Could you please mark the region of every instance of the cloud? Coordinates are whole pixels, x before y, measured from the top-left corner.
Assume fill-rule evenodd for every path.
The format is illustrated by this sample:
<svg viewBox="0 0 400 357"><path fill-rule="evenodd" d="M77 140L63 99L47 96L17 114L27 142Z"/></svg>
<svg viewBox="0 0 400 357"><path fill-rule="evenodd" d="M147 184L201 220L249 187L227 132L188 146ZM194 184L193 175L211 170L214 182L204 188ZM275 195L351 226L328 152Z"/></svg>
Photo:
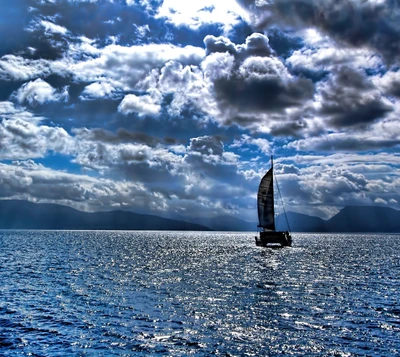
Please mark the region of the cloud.
<svg viewBox="0 0 400 357"><path fill-rule="evenodd" d="M399 197L400 177L398 169L400 162L399 156L384 153L371 155L349 154L343 153L324 156L318 155L314 156L310 155L282 158L284 162L294 161L290 165L284 164L278 159L275 165L276 173L286 208L298 212L306 211L313 215L329 218L346 205L373 205L377 199L388 202L392 199L397 201Z"/></svg>
<svg viewBox="0 0 400 357"><path fill-rule="evenodd" d="M312 99L314 87L311 81L291 75L281 61L275 57L250 56L238 62L234 56L228 53L211 53L203 63L202 67L212 86L211 89L217 101L219 110L227 123L235 122L241 126L254 126L254 123L263 123L267 126L269 121L274 117L266 114L283 114L286 109L298 106L302 106L305 101ZM283 119L280 115L279 120Z"/></svg>
<svg viewBox="0 0 400 357"><path fill-rule="evenodd" d="M205 55L204 49L192 46L182 47L164 44L154 44L125 47L118 45L110 45L103 48L94 47L92 41L82 37L68 44L68 49L64 54L63 58L53 61L41 59L30 59L14 55L3 56L0 60L0 79L7 80L27 80L35 78L45 78L55 74L63 78L72 78L76 82L90 83L82 94L82 98L88 99L103 95L111 96L113 92L136 90L139 83L143 80L155 69L160 69L170 61L175 61L185 66L196 65L200 64Z"/></svg>
<svg viewBox="0 0 400 357"><path fill-rule="evenodd" d="M118 97L118 93L116 88L111 81L107 80L101 80L103 81L96 82L86 86L80 97L80 98L84 100L88 100L100 98L113 98Z"/></svg>
<svg viewBox="0 0 400 357"><path fill-rule="evenodd" d="M38 123L42 121L43 117L35 115L31 112L27 111L26 108L22 107L16 107L14 103L9 101L1 101L0 104L0 118L3 119L10 119L14 120L18 119L32 123Z"/></svg>
<svg viewBox="0 0 400 357"><path fill-rule="evenodd" d="M400 71L388 71L383 75L379 77L379 76L374 77L373 80L379 89L380 88L383 92L388 94L397 98L400 98Z"/></svg>
<svg viewBox="0 0 400 357"><path fill-rule="evenodd" d="M214 53L228 53L235 56L237 62L241 62L247 58L253 56L258 56L263 57L270 56L273 52L270 46L268 37L260 33L254 33L247 37L244 44L237 45L231 42L228 38L223 36L217 37L209 35L204 38L204 43L206 47L207 55Z"/></svg>
<svg viewBox="0 0 400 357"><path fill-rule="evenodd" d="M133 142L137 143L144 144L151 147L155 147L159 144L175 144L175 141L170 142L166 139L163 140L147 134L143 132L133 132L122 128L118 129L116 133L99 128L92 129L82 128L76 128L71 131L82 141L87 141L109 143L124 143Z"/></svg>
<svg viewBox="0 0 400 357"><path fill-rule="evenodd" d="M201 201L201 206L196 209L197 214L206 214L209 209L218 210L222 212L238 212L241 206L249 214L245 198L254 194L252 187L256 182L257 178L253 176L249 178L238 169L238 156L232 152L226 150L220 138L211 136L196 137L191 139L187 147L176 150L176 146L159 139L138 133L126 132L111 133L100 129L94 130L74 130L77 148L77 153L73 161L84 168L96 170L107 176L111 174L116 177L121 177L141 185L162 199L162 206L158 206L165 212L191 215L196 204Z"/></svg>
<svg viewBox="0 0 400 357"><path fill-rule="evenodd" d="M224 146L221 140L218 137L205 136L201 137L193 138L190 141L189 151L200 154L203 156L208 157L212 156L217 157L221 157L224 151Z"/></svg>
<svg viewBox="0 0 400 357"><path fill-rule="evenodd" d="M183 66L182 64L175 61L171 61L166 64L156 76L153 83L148 83L146 88L151 88L152 85L156 86L163 95L173 94L173 98L168 107L168 113L175 116L180 115L185 108L186 105L190 104L199 110L207 113L212 110L213 100L209 92L201 70L198 66Z"/></svg>
<svg viewBox="0 0 400 357"><path fill-rule="evenodd" d="M341 67L337 71L330 75L327 81L320 82L317 86L320 107L318 111L322 115L327 117L329 125L333 127L340 128L346 126L355 126L359 125L364 126L374 122L385 117L387 113L393 111L393 106L391 102L383 96L380 91L376 88L366 74L348 67Z"/></svg>
<svg viewBox="0 0 400 357"><path fill-rule="evenodd" d="M21 112L21 110L16 108L15 107L14 103L13 103L9 101L3 101L1 102L0 103L0 116L3 118L9 118L16 114Z"/></svg>
<svg viewBox="0 0 400 357"><path fill-rule="evenodd" d="M139 132L129 132L125 130L120 130L116 133L114 133L100 129L85 129L81 128L73 130L76 140L76 157L72 160L80 166L105 172L105 171L114 173L118 170L120 175L123 174L131 169L136 172L127 174L127 178L143 180L143 184L157 178L156 173L163 167L168 168L165 173L171 170L175 172L174 165L182 161L182 157L168 150L169 145L162 140ZM144 165L152 171L152 177L145 177L148 174L134 168Z"/></svg>
<svg viewBox="0 0 400 357"><path fill-rule="evenodd" d="M178 60L168 61L160 70L156 67L151 70L144 79L137 83L137 87L145 91L154 90L164 97L169 94L173 95L168 104L168 114L178 116L188 106L204 113L208 119L212 119L222 125L229 126L233 124L246 128L263 127L266 132L279 123L291 121L287 111L303 107L305 102L312 100L314 92L314 84L308 79L292 75L281 60L274 56L267 37L262 34L251 34L243 44L235 44L225 37L206 36L204 40L207 56L196 64L185 64Z"/></svg>
<svg viewBox="0 0 400 357"><path fill-rule="evenodd" d="M69 43L64 57L55 61L43 60L30 60L15 56L0 59L0 76L2 65L8 80L14 79L45 78L55 74L63 78L72 78L74 85L81 83L86 85L78 97L82 100L119 99L125 94L118 111L125 114L133 113L155 115L161 112L162 106L167 105L168 115L178 116L187 108L193 108L204 115L205 120L212 119L223 125L235 124L244 127L260 127L267 131L287 117L286 109L301 107L302 102L311 98L314 90L312 82L304 78L296 77L289 73L282 62L274 56L267 37L261 34L251 34L243 44L236 45L226 38L209 36L205 38L206 51L200 47L149 44L132 46L110 45L101 48L85 37L77 37ZM47 88L47 100L51 98L51 88ZM170 93L173 100L165 100ZM43 102L45 97L37 97ZM20 99L24 98L21 90ZM75 93L71 87L70 92Z"/></svg>
<svg viewBox="0 0 400 357"><path fill-rule="evenodd" d="M168 210L167 197L182 190L178 183L185 177L179 170L183 170L182 157L163 147L162 141L142 133L129 132L122 130L115 134L99 129L95 130L81 129L74 130L75 137L69 136L63 129L44 126L38 126L19 120L3 120L0 127L1 147L3 149L0 153L1 159L18 160L36 157L44 158L49 151L66 155L83 168L91 169L109 175L129 178L128 182L108 179L89 179L84 175L75 175L59 172L37 165L30 161L17 163L20 168L17 173L5 165L4 172L11 172L10 177L17 174L23 178L21 185L16 182L12 185L6 185L7 190L2 197L7 197L63 203L79 208L93 210L121 207L127 208L132 207L136 210L156 213L159 209ZM35 174L26 174L26 166L34 166ZM121 186L127 189L121 193ZM41 177L42 173L51 177ZM179 200L175 204L179 208Z"/></svg>
<svg viewBox="0 0 400 357"><path fill-rule="evenodd" d="M282 162L294 161L297 165L304 166L326 165L329 166L345 166L348 168L350 164L353 168L359 165L363 165L364 169L370 166L374 168L370 173L378 173L383 177L382 171L376 168L381 165L385 165L385 171L390 170L400 165L400 156L395 153L379 152L381 153L360 153L354 152L352 153L336 153L328 155L323 154L307 155L298 155L291 157L289 156L279 161Z"/></svg>
<svg viewBox="0 0 400 357"><path fill-rule="evenodd" d="M0 79L5 80L28 80L32 78L37 77L49 75L52 71L52 66L50 61L41 59L37 60L32 60L24 58L20 56L12 55L6 55L0 58Z"/></svg>
<svg viewBox="0 0 400 357"><path fill-rule="evenodd" d="M110 209L114 207L164 214L239 214L253 220L257 187L271 150L277 154L276 169L282 177L282 189L290 209L327 216L346 204L372 204L376 201L397 208L399 200L398 155L374 155L379 151L393 152L399 148L400 81L396 64L398 57L398 6L392 5L393 14L388 12L389 1L313 1L309 0L241 1L248 13L232 1L189 4L179 1L120 0L116 1L29 1L25 8L5 6L6 20L0 24L6 36L0 47L0 157L4 170L18 176L14 185L7 179L7 196L60 202L87 209ZM252 13L257 33L243 22ZM25 160L6 165L4 160ZM56 165L67 172L51 170ZM58 183L58 191L47 177ZM38 182L50 187L47 193ZM39 158L43 166L30 161ZM80 175L67 174L80 170Z"/></svg>
<svg viewBox="0 0 400 357"><path fill-rule="evenodd" d="M194 3L189 3L177 0L165 0L159 8L157 15L158 18L167 18L169 22L173 24L177 27L185 26L190 28L197 29L203 26L217 23L225 27L225 32L229 32L231 28L240 22L242 17L243 18L247 17L246 12L233 0L226 0L222 2L216 2L212 0L204 0Z"/></svg>
<svg viewBox="0 0 400 357"><path fill-rule="evenodd" d="M161 68L169 61L173 60L181 63L185 65L199 64L204 57L204 50L191 46L180 47L171 45L157 44L151 44L149 45L125 47L117 45L111 45L101 49L98 57L79 62L73 65L71 69L76 79L82 81L94 81L104 77L118 82L121 88L125 90L134 89L138 82L144 79L153 68Z"/></svg>
<svg viewBox="0 0 400 357"><path fill-rule="evenodd" d="M264 154L266 155L270 155L272 151L271 144L267 139L259 138L254 138L248 135L244 134L243 134L239 140L234 140L234 143L230 147L241 148L242 151L244 147L248 145L255 146Z"/></svg>
<svg viewBox="0 0 400 357"><path fill-rule="evenodd" d="M400 146L400 123L398 118L393 118L380 121L370 126L367 130L357 131L342 131L334 133L325 133L318 136L310 137L293 141L287 144L287 148L292 148L298 151L328 152L345 151L351 151L358 152L374 150L389 149Z"/></svg>
<svg viewBox="0 0 400 357"><path fill-rule="evenodd" d="M108 179L97 178L85 175L77 175L50 169L31 160L25 161L16 161L9 165L0 163L0 179L3 183L0 189L0 196L3 198L26 199L37 202L56 202L60 204L66 204L78 209L91 211L108 210L112 207L124 208L135 205L136 209L147 208L150 202L155 203L159 200L155 195L146 191L141 185L130 182L120 181L115 181Z"/></svg>
<svg viewBox="0 0 400 357"><path fill-rule="evenodd" d="M159 103L153 97L149 95L137 96L133 94L129 94L124 97L118 108L119 111L124 114L135 113L142 115L156 115L160 113L161 107Z"/></svg>
<svg viewBox="0 0 400 357"><path fill-rule="evenodd" d="M172 94L172 99L168 103L168 113L175 116L180 114L188 106L204 113L207 119L212 119L223 125L237 124L243 127L253 127L261 123L269 125L267 119L282 120L282 115L286 109L293 107L300 106L305 98L310 99L314 90L311 81L293 76L288 72L281 61L273 56L273 52L269 45L267 37L261 34L253 34L247 38L244 44L236 45L227 38L223 37L206 36L204 41L206 48L207 57L197 64L185 64L177 60L168 61L161 69L154 68L143 80L138 83L138 87L146 91L155 89L164 96Z"/></svg>
<svg viewBox="0 0 400 357"><path fill-rule="evenodd" d="M286 63L293 71L307 75L314 73L314 77L318 79L322 78L331 71L335 71L336 67L342 67L346 66L358 69L370 69L378 72L383 66L382 60L380 56L368 49L362 48L349 48L336 46L328 39L323 39L326 41L316 45L307 43L305 46L298 50L293 51L290 57L287 58Z"/></svg>
<svg viewBox="0 0 400 357"><path fill-rule="evenodd" d="M62 90L58 91L46 82L39 78L34 81L29 82L24 84L15 92L11 96L11 98L14 98L21 104L27 101L30 105L43 104L46 102L55 101L63 101L68 100L68 87L64 87Z"/></svg>
<svg viewBox="0 0 400 357"><path fill-rule="evenodd" d="M46 33L59 34L63 35L67 34L68 30L64 27L56 24L52 22L44 20L41 20L39 23L45 30Z"/></svg>
<svg viewBox="0 0 400 357"><path fill-rule="evenodd" d="M33 158L41 158L46 156L49 151L67 154L73 150L73 140L63 128L52 127L30 123L20 119L9 120L3 119L0 123L0 160L21 160Z"/></svg>
<svg viewBox="0 0 400 357"><path fill-rule="evenodd" d="M339 43L358 48L361 47L370 48L378 52L389 62L399 61L400 48L400 10L398 2L388 1L382 1L328 0L324 1L310 0L282 0L270 1L238 0L252 15L254 25L259 28L268 28L276 24L299 29L315 28L326 34Z"/></svg>
<svg viewBox="0 0 400 357"><path fill-rule="evenodd" d="M313 92L313 86L311 82L307 80L292 77L280 61L275 58L265 57L252 57L246 59L240 66L237 71L233 72L230 77L226 77L218 75L214 78L212 78L217 98L222 102L237 107L238 111L251 112L278 111L285 108L302 104L304 100L310 98Z"/></svg>
<svg viewBox="0 0 400 357"><path fill-rule="evenodd" d="M224 182L228 176L231 187L225 189L234 191L244 183L242 174L237 171L238 156L232 152L226 151L224 145L219 137L215 136L201 136L203 137L191 138L187 153L184 158L184 162L188 167L192 173L193 177L196 181L200 180L206 186L201 185L204 192L198 194L202 196L205 195L212 197L209 193L211 191L220 198L222 191L218 193L215 192L216 187L212 182L219 183Z"/></svg>

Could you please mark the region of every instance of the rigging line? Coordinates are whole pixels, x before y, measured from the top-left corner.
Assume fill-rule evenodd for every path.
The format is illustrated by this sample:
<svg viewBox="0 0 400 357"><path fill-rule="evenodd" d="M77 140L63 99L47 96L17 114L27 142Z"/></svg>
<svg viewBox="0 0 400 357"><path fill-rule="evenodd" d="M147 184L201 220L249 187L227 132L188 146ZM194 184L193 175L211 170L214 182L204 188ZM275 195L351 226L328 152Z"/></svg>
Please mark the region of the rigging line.
<svg viewBox="0 0 400 357"><path fill-rule="evenodd" d="M289 223L286 212L285 207L283 203L283 201L280 190L278 182L276 177L274 174L275 181L278 191L281 202L283 209L285 217L289 232L291 231Z"/></svg>

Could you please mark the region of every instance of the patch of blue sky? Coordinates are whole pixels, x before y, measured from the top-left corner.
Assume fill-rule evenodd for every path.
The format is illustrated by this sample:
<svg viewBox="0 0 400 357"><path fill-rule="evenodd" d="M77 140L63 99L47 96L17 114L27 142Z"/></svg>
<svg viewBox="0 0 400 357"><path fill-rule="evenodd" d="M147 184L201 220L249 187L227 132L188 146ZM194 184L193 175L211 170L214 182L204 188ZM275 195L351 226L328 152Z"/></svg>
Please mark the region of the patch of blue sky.
<svg viewBox="0 0 400 357"><path fill-rule="evenodd" d="M46 155L46 156L42 158L38 158L34 160L36 164L40 164L44 166L53 170L65 172L72 174L80 174L84 173L84 174L89 176L98 177L99 173L93 170L85 170L83 171L80 165L73 162L73 158L74 157L62 154L51 152Z"/></svg>

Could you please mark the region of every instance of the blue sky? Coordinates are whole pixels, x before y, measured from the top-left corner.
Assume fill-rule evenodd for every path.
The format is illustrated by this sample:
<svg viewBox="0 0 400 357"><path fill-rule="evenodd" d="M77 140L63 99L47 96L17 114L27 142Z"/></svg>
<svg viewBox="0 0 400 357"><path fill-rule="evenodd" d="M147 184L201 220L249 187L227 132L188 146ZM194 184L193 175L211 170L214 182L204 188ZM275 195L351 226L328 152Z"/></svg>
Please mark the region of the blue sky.
<svg viewBox="0 0 400 357"><path fill-rule="evenodd" d="M192 2L173 0L25 0L17 3L4 2L0 16L0 160L0 198L60 203L88 211L123 209L172 217L231 215L251 221L256 221L256 193L260 178L269 167L272 153L286 210L328 218L347 205L378 205L400 209L400 118L400 3L393 0L339 1L293 0L255 1L237 0Z"/></svg>

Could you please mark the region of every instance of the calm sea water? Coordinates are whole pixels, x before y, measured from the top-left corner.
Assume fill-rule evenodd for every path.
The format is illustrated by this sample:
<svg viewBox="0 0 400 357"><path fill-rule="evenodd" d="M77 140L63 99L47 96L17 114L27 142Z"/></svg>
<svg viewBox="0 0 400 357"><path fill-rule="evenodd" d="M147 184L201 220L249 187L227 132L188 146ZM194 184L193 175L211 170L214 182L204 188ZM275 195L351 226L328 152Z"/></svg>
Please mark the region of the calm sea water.
<svg viewBox="0 0 400 357"><path fill-rule="evenodd" d="M253 233L144 232L0 231L0 356L342 356L400 356L400 235L340 235L294 234L293 248L275 249L255 247Z"/></svg>

